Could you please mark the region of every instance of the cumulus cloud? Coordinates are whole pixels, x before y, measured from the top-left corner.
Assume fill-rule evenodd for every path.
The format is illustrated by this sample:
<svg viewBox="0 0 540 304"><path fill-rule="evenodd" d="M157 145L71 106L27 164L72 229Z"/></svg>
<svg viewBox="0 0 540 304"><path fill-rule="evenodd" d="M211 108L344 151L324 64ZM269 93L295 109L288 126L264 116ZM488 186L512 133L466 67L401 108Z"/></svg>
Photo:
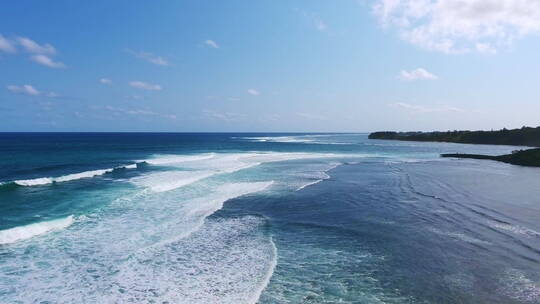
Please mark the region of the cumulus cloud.
<svg viewBox="0 0 540 304"><path fill-rule="evenodd" d="M455 107L445 105L439 106L434 106L428 107L430 106L417 105L400 102L396 103L390 104L390 106L406 110L410 112L417 113L421 113L444 112L465 112L462 109Z"/></svg>
<svg viewBox="0 0 540 304"><path fill-rule="evenodd" d="M486 43L476 43L475 47L477 52L487 54L496 54L497 52L496 48L491 45L492 44Z"/></svg>
<svg viewBox="0 0 540 304"><path fill-rule="evenodd" d="M206 40L204 43L209 46L213 48L217 48L216 49L220 47L215 41L211 40Z"/></svg>
<svg viewBox="0 0 540 304"><path fill-rule="evenodd" d="M536 0L398 0L376 0L373 9L374 14L378 17L383 26L396 28L402 38L411 43L426 49L448 53L466 53L470 52L489 53L495 53L498 48L508 46L516 39L526 35L540 32L540 1Z"/></svg>
<svg viewBox="0 0 540 304"><path fill-rule="evenodd" d="M140 81L133 81L129 82L129 85L135 88L147 90L152 90L157 91L162 90L162 86L157 84L152 84Z"/></svg>
<svg viewBox="0 0 540 304"><path fill-rule="evenodd" d="M112 80L107 78L102 78L98 81L101 83L105 85L109 85L112 84Z"/></svg>
<svg viewBox="0 0 540 304"><path fill-rule="evenodd" d="M256 96L260 95L260 92L258 90L254 89L249 89L247 90L248 94L255 96Z"/></svg>
<svg viewBox="0 0 540 304"><path fill-rule="evenodd" d="M142 51L138 51L129 50L128 48L127 52L131 54L137 58L141 59L156 65L167 66L169 66L169 61L164 58L160 56L155 55L151 53Z"/></svg>
<svg viewBox="0 0 540 304"><path fill-rule="evenodd" d="M16 46L20 46L27 52L31 54L30 59L35 62L52 68L64 68L65 64L61 62L52 60L52 56L56 55L57 51L51 44L40 44L29 38L25 37L17 37L11 40L8 39L1 35L0 36L0 51L11 53L15 53L17 50Z"/></svg>
<svg viewBox="0 0 540 304"><path fill-rule="evenodd" d="M56 50L53 46L49 44L45 44L41 45L34 41L28 38L24 37L17 37L18 42L27 52L35 54L41 54L54 55L56 54Z"/></svg>
<svg viewBox="0 0 540 304"><path fill-rule="evenodd" d="M55 61L51 58L45 55L41 54L37 55L35 55L31 56L31 60L42 65L44 65L53 68L65 68L65 64L61 62Z"/></svg>
<svg viewBox="0 0 540 304"><path fill-rule="evenodd" d="M410 81L417 80L434 80L438 79L438 77L422 68L418 68L410 71L402 70L400 73L399 78L402 80Z"/></svg>
<svg viewBox="0 0 540 304"><path fill-rule="evenodd" d="M0 34L0 51L2 51L8 53L14 53L16 52L16 48L13 42L9 40Z"/></svg>

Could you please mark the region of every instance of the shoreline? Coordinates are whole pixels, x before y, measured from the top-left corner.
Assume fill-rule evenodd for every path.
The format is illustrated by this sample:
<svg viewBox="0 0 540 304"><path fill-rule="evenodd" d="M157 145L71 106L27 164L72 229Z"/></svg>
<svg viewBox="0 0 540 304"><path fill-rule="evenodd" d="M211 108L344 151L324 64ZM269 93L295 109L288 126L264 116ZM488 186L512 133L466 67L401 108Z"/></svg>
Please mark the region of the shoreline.
<svg viewBox="0 0 540 304"><path fill-rule="evenodd" d="M461 159L465 158L472 159L481 159L498 161L510 164L523 166L534 167L540 167L540 148L534 148L532 149L515 151L510 154L495 156L477 154L455 153L449 153L441 154L441 157L453 158L457 158Z"/></svg>

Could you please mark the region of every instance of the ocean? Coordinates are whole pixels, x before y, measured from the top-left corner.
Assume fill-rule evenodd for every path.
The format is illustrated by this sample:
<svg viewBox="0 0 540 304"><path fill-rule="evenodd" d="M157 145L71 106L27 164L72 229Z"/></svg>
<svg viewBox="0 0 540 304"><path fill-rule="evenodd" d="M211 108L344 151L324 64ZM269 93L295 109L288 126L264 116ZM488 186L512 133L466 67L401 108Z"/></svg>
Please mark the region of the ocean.
<svg viewBox="0 0 540 304"><path fill-rule="evenodd" d="M366 134L136 133L0 133L0 303L540 303L540 169L516 166L487 160L463 160L440 158L439 153L506 154L518 147L369 140Z"/></svg>

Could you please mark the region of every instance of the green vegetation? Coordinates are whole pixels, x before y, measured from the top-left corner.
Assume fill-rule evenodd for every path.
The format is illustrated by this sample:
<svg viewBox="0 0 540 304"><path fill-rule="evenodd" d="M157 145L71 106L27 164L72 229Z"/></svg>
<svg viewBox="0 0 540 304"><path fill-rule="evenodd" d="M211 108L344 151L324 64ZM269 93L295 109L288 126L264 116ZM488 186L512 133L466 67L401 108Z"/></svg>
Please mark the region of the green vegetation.
<svg viewBox="0 0 540 304"><path fill-rule="evenodd" d="M494 131L457 131L435 132L374 132L369 135L370 139L402 140L409 141L421 141L444 142L475 144L513 145L518 146L529 146L540 147L540 127L533 128L529 127L522 127L524 128L511 130L505 129Z"/></svg>
<svg viewBox="0 0 540 304"><path fill-rule="evenodd" d="M533 128L529 127L523 127L520 129L504 129L496 131L457 131L435 132L374 132L369 135L370 139L400 140L407 141L451 142L455 143L478 144L508 145L523 146L540 147L540 127ZM469 158L476 159L485 159L494 160L517 165L540 167L540 148L515 151L511 154L495 156L472 154L441 154L442 157Z"/></svg>
<svg viewBox="0 0 540 304"><path fill-rule="evenodd" d="M442 157L469 158L476 159L487 159L494 160L517 165L527 166L531 166L540 167L540 148L535 148L537 149L532 149L515 151L511 154L497 156L493 156L473 154L441 154Z"/></svg>

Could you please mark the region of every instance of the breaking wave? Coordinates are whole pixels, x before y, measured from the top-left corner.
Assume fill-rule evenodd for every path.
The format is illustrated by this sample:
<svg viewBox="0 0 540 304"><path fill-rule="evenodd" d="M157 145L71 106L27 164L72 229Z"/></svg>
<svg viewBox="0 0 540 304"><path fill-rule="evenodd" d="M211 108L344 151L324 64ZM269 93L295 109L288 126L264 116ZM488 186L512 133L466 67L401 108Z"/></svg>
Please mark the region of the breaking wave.
<svg viewBox="0 0 540 304"><path fill-rule="evenodd" d="M64 229L70 226L74 221L73 217L72 215L65 218L54 220L42 222L35 223L23 226L16 227L4 230L0 230L0 245L8 244L27 239L40 235L45 234L52 231Z"/></svg>
<svg viewBox="0 0 540 304"><path fill-rule="evenodd" d="M57 177L44 177L32 179L26 179L16 180L9 182L0 183L0 186L5 186L11 184L22 186L37 186L50 184L55 183L59 183L77 180L86 178L90 178L114 172L115 170L126 169L136 169L138 164L131 164L129 165L121 166L113 168L94 170L87 171L65 175Z"/></svg>

